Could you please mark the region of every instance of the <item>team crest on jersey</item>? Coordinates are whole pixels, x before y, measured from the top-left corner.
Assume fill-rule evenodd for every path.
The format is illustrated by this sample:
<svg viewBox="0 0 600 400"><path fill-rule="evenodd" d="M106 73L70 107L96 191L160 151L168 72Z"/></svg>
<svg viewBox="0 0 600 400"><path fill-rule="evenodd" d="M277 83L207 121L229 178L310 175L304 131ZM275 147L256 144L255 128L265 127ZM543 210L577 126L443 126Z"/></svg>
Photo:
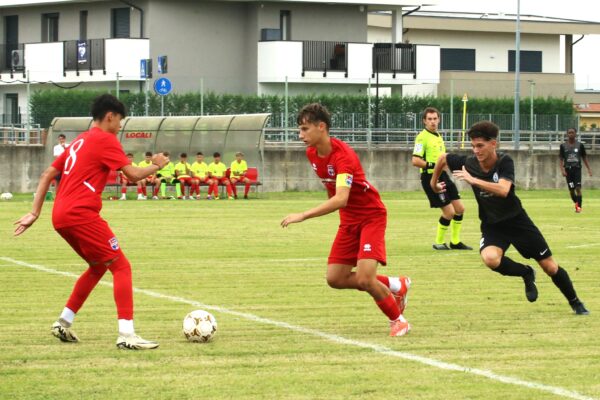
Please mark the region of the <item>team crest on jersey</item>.
<svg viewBox="0 0 600 400"><path fill-rule="evenodd" d="M414 153L418 153L422 152L423 148L423 144L421 143L417 143L415 146L413 154Z"/></svg>
<svg viewBox="0 0 600 400"><path fill-rule="evenodd" d="M493 181L496 183L500 182L499 181L498 173L496 171L493 175Z"/></svg>
<svg viewBox="0 0 600 400"><path fill-rule="evenodd" d="M111 248L116 251L117 250L119 250L119 246L118 241L116 237L114 237L108 240L108 241Z"/></svg>
<svg viewBox="0 0 600 400"><path fill-rule="evenodd" d="M329 176L335 176L335 171L333 165L327 165L327 169Z"/></svg>

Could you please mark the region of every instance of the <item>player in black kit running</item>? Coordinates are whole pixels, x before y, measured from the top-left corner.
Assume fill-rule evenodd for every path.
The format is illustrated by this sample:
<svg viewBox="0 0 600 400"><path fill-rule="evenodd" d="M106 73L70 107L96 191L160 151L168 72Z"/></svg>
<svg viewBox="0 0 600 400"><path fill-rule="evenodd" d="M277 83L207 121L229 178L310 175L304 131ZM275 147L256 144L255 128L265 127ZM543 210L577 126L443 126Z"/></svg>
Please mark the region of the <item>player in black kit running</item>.
<svg viewBox="0 0 600 400"><path fill-rule="evenodd" d="M524 258L535 259L565 297L577 315L588 315L588 311L578 297L567 271L560 267L552 257L552 253L542 234L527 214L515 192L514 162L509 155L496 152L499 129L493 122L483 121L473 125L468 132L474 154L470 156L454 154L443 154L438 158L431 180L431 186L434 191L441 192L445 191L444 183L437 180L446 166L452 171L455 177L468 183L472 186L479 208L482 237L480 243L480 253L484 264L494 271L506 276L520 276L524 280L526 297L531 302L537 301L538 293L535 283L535 270L530 266L518 263L505 256L505 252L512 244Z"/></svg>
<svg viewBox="0 0 600 400"><path fill-rule="evenodd" d="M559 154L561 171L567 182L569 191L575 207L575 211L579 214L582 210L582 195L581 191L582 173L582 159L586 167L589 175L592 176L592 171L588 162L584 145L580 141L576 140L576 131L574 127L567 130L567 141L561 144Z"/></svg>

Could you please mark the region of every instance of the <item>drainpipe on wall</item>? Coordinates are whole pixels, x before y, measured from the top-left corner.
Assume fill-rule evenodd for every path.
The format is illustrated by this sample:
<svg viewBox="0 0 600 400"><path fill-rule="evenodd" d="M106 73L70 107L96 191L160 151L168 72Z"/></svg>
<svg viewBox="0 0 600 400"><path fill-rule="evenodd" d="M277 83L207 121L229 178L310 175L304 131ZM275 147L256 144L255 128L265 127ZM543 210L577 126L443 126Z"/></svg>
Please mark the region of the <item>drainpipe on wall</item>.
<svg viewBox="0 0 600 400"><path fill-rule="evenodd" d="M144 11L141 7L134 5L134 4L124 0L119 0L123 3L139 11L140 13L140 38L144 38Z"/></svg>

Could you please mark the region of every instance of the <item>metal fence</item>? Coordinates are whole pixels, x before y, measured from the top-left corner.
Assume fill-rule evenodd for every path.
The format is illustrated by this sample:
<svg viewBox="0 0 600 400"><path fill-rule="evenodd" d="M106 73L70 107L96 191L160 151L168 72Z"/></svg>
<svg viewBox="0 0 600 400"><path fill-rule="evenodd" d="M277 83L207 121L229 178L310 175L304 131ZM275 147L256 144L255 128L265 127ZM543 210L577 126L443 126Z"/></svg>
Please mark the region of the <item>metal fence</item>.
<svg viewBox="0 0 600 400"><path fill-rule="evenodd" d="M340 71L345 72L347 77L348 69L348 43L344 42L322 41L303 41L303 77L305 71L322 71L325 77L328 71Z"/></svg>
<svg viewBox="0 0 600 400"><path fill-rule="evenodd" d="M331 115L332 128L349 129L366 129L376 126L385 130L422 130L422 122L419 114L413 113L382 113L378 115L374 113L335 113ZM565 132L569 127L579 128L579 115L534 115L532 120L530 115L522 114L520 118L520 130ZM501 130L515 130L513 114L466 114L466 128L479 121L486 120L492 121L499 126ZM461 129L462 121L462 114L455 112L453 117L448 113L442 113L440 123L440 131L453 131ZM285 126L285 113L272 113L268 127L276 128ZM286 126L296 126L296 114L289 113Z"/></svg>
<svg viewBox="0 0 600 400"><path fill-rule="evenodd" d="M372 63L373 73L393 73L395 78L395 73L415 73L416 69L415 45L400 43L395 44L389 43L375 43L373 49L373 59Z"/></svg>
<svg viewBox="0 0 600 400"><path fill-rule="evenodd" d="M330 132L331 136L359 146L387 145L399 148L413 148L416 136L421 130L356 129L347 129L333 128ZM565 133L554 131L520 131L519 140L515 140L515 132L508 130L500 133L500 148L506 149L543 150L557 150L565 140ZM265 141L268 146L295 145L301 145L298 135L298 129L294 128L287 129L281 128L265 128ZM448 149L470 148L468 137L461 131L454 132L441 132ZM600 132L584 132L579 135L579 140L583 142L588 150L593 151L600 150Z"/></svg>
<svg viewBox="0 0 600 400"><path fill-rule="evenodd" d="M0 125L0 145L42 145L44 142L44 130L42 130L38 124L28 126L24 124L10 124L6 125Z"/></svg>

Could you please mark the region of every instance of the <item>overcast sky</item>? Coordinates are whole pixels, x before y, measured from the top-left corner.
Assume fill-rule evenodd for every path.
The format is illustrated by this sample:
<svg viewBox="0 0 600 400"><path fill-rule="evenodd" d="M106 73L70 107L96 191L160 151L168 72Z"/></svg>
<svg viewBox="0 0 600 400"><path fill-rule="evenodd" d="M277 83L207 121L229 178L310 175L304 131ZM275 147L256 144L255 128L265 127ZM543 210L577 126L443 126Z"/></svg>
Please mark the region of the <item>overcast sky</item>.
<svg viewBox="0 0 600 400"><path fill-rule="evenodd" d="M521 15L534 15L590 21L600 23L600 0L520 0ZM600 91L600 35L588 35L574 46L574 70L577 90L592 88ZM438 6L424 6L421 10L479 12L517 14L517 0L431 0ZM580 35L573 35L573 41L579 40Z"/></svg>

